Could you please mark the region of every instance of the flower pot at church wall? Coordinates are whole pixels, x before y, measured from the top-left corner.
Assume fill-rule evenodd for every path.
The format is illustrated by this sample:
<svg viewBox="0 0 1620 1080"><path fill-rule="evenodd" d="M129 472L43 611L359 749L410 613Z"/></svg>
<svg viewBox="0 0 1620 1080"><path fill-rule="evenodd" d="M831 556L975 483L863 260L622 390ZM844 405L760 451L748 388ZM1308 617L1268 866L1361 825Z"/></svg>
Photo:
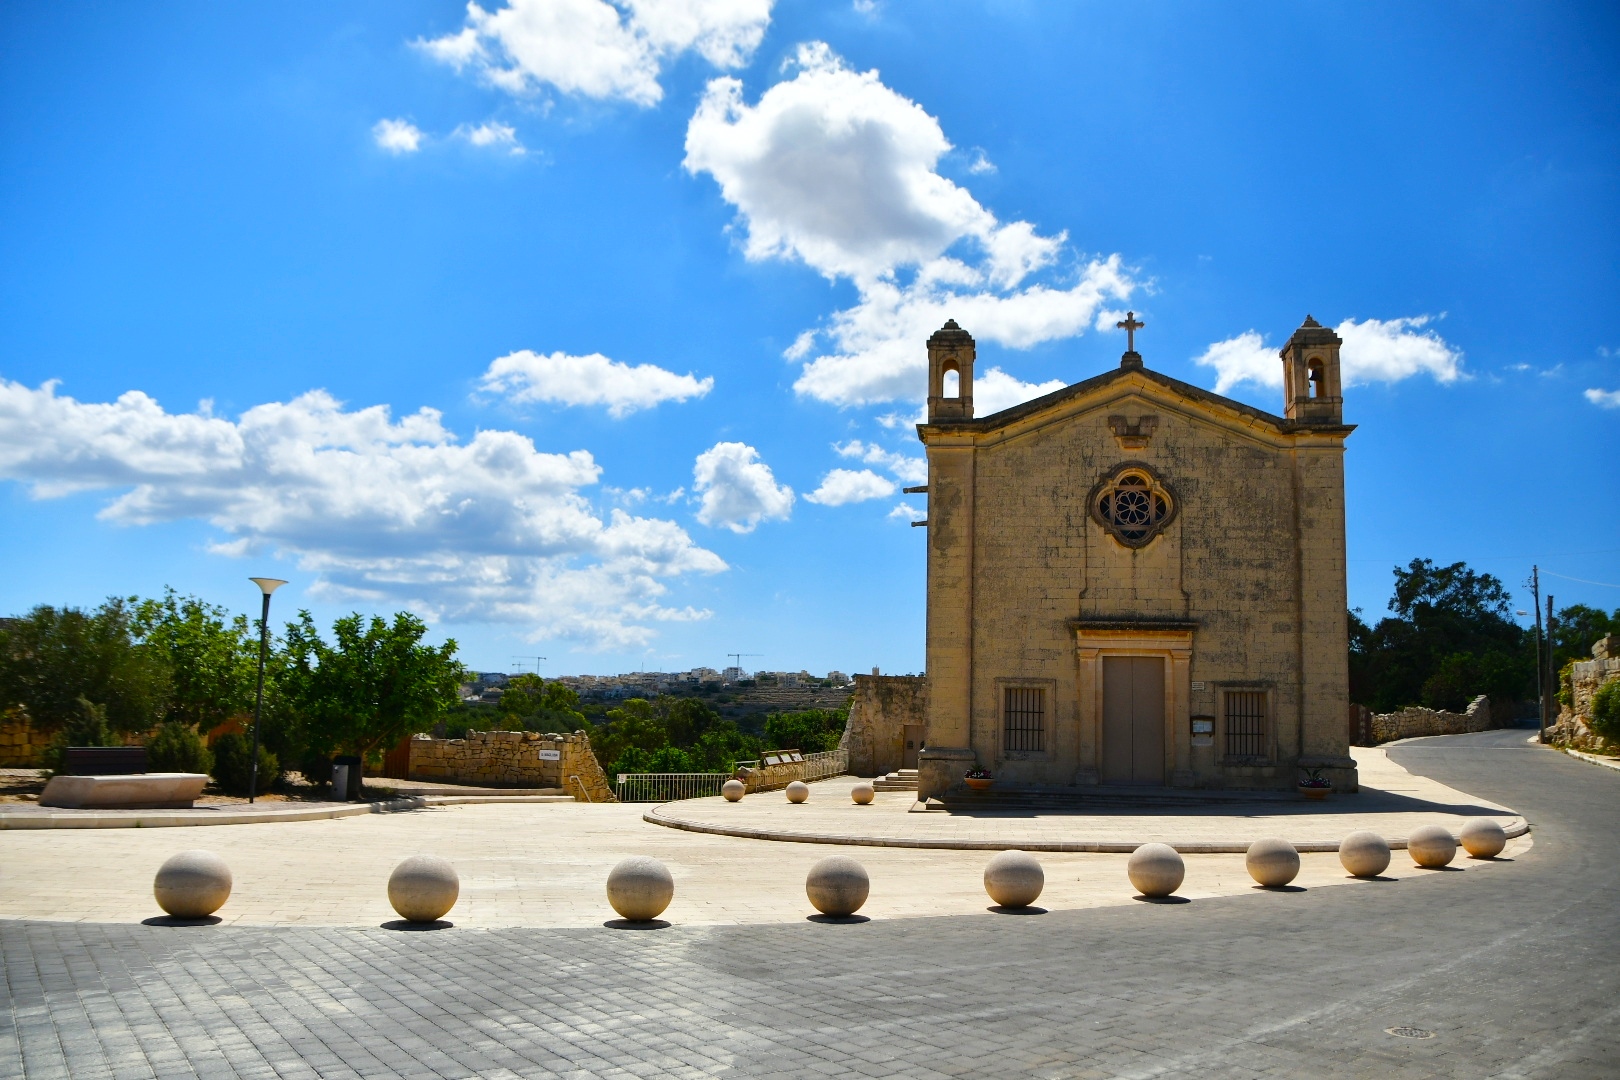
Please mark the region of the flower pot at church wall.
<svg viewBox="0 0 1620 1080"><path fill-rule="evenodd" d="M964 782L970 789L981 792L990 790L994 782L991 778L966 778Z"/></svg>
<svg viewBox="0 0 1620 1080"><path fill-rule="evenodd" d="M1331 786L1325 786L1309 787L1301 785L1298 789L1301 794L1306 798L1312 800L1320 800L1325 799L1332 790Z"/></svg>

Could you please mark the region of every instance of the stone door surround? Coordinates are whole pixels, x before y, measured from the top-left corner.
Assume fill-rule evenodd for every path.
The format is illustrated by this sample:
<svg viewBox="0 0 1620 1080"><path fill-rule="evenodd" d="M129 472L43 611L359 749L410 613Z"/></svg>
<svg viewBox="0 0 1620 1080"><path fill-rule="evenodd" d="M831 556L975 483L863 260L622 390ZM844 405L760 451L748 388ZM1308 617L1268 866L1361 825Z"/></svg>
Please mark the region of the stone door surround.
<svg viewBox="0 0 1620 1080"><path fill-rule="evenodd" d="M1109 620L1080 618L1069 622L1075 636L1077 671L1079 734L1079 761L1074 780L1078 784L1099 784L1103 713L1103 656L1147 656L1165 659L1164 706L1165 777L1168 786L1191 786L1190 663L1196 623L1177 620Z"/></svg>

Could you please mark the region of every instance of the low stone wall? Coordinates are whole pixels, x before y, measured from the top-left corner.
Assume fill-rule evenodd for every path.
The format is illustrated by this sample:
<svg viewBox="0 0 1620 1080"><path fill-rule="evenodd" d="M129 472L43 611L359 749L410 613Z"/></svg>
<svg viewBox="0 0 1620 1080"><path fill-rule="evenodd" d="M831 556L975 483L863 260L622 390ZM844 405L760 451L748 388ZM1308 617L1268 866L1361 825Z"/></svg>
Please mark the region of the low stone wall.
<svg viewBox="0 0 1620 1080"><path fill-rule="evenodd" d="M1511 718L1494 716L1492 705L1486 696L1480 695L1473 700L1464 713L1415 707L1388 714L1375 714L1370 718L1374 745L1401 739L1483 731L1511 725Z"/></svg>
<svg viewBox="0 0 1620 1080"><path fill-rule="evenodd" d="M583 731L570 734L499 731L469 732L467 738L439 740L421 733L410 740L409 780L505 787L546 787L562 789L578 801L615 802L611 788Z"/></svg>
<svg viewBox="0 0 1620 1080"><path fill-rule="evenodd" d="M856 675L847 724L838 748L849 751L849 771L856 776L875 776L902 768L905 726L925 724L928 698L926 676L908 676Z"/></svg>
<svg viewBox="0 0 1620 1080"><path fill-rule="evenodd" d="M0 768L43 768L43 756L51 742L51 735L35 728L26 717L16 712L10 712L0 719Z"/></svg>

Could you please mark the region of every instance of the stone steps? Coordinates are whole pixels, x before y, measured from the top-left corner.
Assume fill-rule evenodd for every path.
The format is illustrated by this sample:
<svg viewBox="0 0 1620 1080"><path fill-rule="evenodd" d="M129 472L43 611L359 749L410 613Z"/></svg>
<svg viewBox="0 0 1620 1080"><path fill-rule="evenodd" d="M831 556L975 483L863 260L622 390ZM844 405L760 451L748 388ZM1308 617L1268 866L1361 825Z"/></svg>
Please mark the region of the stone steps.
<svg viewBox="0 0 1620 1080"><path fill-rule="evenodd" d="M916 791L918 787L918 773L916 769L902 769L887 774L874 780L873 784L875 791Z"/></svg>

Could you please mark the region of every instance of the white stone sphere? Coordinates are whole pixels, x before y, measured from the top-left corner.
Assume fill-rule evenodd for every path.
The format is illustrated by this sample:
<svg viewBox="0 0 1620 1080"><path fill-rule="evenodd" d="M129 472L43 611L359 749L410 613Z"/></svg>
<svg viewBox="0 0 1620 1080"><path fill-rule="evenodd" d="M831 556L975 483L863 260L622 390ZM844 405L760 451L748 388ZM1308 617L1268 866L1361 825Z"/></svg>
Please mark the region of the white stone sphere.
<svg viewBox="0 0 1620 1080"><path fill-rule="evenodd" d="M1032 854L1017 850L1007 850L994 855L984 870L984 885L987 893L997 905L1008 908L1022 908L1034 903L1043 890L1045 878L1041 864Z"/></svg>
<svg viewBox="0 0 1620 1080"><path fill-rule="evenodd" d="M786 796L789 802L797 804L803 803L809 798L810 790L806 783L796 780L788 784L786 790Z"/></svg>
<svg viewBox="0 0 1620 1080"><path fill-rule="evenodd" d="M728 802L735 802L742 799L746 790L746 785L740 780L734 778L726 781L722 786L721 793Z"/></svg>
<svg viewBox="0 0 1620 1080"><path fill-rule="evenodd" d="M861 805L867 805L872 803L875 797L875 788L871 782L862 782L853 786L851 790L851 797L854 803Z"/></svg>
<svg viewBox="0 0 1620 1080"><path fill-rule="evenodd" d="M1130 882L1143 896L1154 898L1171 895L1182 884L1185 874L1185 864L1181 855L1171 846L1160 843L1149 843L1140 846L1128 857L1127 872Z"/></svg>
<svg viewBox="0 0 1620 1080"><path fill-rule="evenodd" d="M1416 864L1421 867L1436 868L1450 864L1457 850L1457 841L1446 827L1438 825L1427 825L1414 830L1407 838L1407 849Z"/></svg>
<svg viewBox="0 0 1620 1080"><path fill-rule="evenodd" d="M1268 887L1279 887L1289 884L1299 873L1301 862L1298 852L1289 841L1278 838L1263 838L1252 843L1247 850L1245 864L1250 875L1258 884Z"/></svg>
<svg viewBox="0 0 1620 1080"><path fill-rule="evenodd" d="M607 879L607 894L610 904L624 919L635 922L643 922L655 919L667 908L674 895L674 882L671 873L662 862L647 856L635 856L623 860L614 867Z"/></svg>
<svg viewBox="0 0 1620 1080"><path fill-rule="evenodd" d="M861 864L849 856L837 855L822 859L811 868L806 880L806 893L812 905L827 916L840 917L852 915L861 908L869 896L870 880L867 872Z"/></svg>
<svg viewBox="0 0 1620 1080"><path fill-rule="evenodd" d="M1503 850L1507 841L1505 831L1493 818L1477 817L1465 822L1460 830L1459 837L1461 844L1472 858L1493 858Z"/></svg>
<svg viewBox="0 0 1620 1080"><path fill-rule="evenodd" d="M1378 876L1388 868L1391 858L1391 849L1386 840L1375 832L1363 830L1349 834L1339 845L1339 859L1347 872L1356 877L1369 878Z"/></svg>
<svg viewBox="0 0 1620 1080"><path fill-rule="evenodd" d="M411 922L433 922L442 918L454 905L459 895L459 878L451 863L442 857L428 854L419 854L406 859L395 868L388 881L389 902L400 916Z"/></svg>
<svg viewBox="0 0 1620 1080"><path fill-rule="evenodd" d="M172 856L161 865L154 879L154 893L159 906L170 915L178 918L197 919L210 916L225 903L231 892L233 881L229 868L219 856L206 850L190 850Z"/></svg>

